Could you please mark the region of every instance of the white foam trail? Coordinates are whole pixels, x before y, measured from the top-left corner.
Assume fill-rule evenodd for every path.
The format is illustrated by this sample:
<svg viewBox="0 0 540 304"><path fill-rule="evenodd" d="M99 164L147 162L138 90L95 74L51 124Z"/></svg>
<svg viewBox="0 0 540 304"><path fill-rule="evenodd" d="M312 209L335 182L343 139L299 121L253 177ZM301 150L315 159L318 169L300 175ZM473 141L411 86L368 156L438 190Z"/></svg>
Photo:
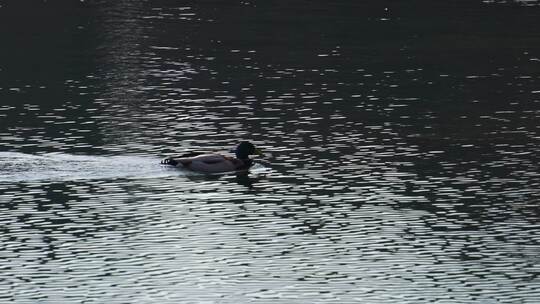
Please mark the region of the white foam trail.
<svg viewBox="0 0 540 304"><path fill-rule="evenodd" d="M75 155L60 153L52 153L36 155L14 152L0 152L0 182L14 182L56 180L64 181L77 180L102 179L131 178L154 178L171 176L186 175L182 171L159 165L159 158L136 156L95 156Z"/></svg>

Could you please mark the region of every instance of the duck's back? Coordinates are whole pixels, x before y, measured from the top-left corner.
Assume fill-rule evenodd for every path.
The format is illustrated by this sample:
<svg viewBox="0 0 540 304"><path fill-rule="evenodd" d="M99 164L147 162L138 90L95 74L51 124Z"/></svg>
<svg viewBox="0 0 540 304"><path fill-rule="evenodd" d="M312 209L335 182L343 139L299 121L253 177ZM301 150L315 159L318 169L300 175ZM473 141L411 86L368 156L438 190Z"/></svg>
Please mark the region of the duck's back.
<svg viewBox="0 0 540 304"><path fill-rule="evenodd" d="M190 162L186 166L187 168L194 171L209 173L215 173L232 171L236 170L236 165L234 159L226 157L222 155L216 154L205 154L190 158L185 160ZM183 164L184 162L181 160Z"/></svg>

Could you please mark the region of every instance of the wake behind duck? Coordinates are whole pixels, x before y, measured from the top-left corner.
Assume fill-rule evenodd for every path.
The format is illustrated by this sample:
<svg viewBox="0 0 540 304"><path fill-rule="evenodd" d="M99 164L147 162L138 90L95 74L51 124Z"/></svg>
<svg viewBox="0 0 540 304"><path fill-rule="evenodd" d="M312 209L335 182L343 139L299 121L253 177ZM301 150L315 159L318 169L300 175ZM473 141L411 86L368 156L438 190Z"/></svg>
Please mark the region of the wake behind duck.
<svg viewBox="0 0 540 304"><path fill-rule="evenodd" d="M155 157L148 156L126 155L79 155L63 153L52 153L30 154L18 152L0 152L0 183L55 181L61 182L66 181L88 180L133 179L162 178L178 176L180 172L173 172L177 170L167 170L155 164L159 159ZM186 175L183 171L180 175L184 176Z"/></svg>

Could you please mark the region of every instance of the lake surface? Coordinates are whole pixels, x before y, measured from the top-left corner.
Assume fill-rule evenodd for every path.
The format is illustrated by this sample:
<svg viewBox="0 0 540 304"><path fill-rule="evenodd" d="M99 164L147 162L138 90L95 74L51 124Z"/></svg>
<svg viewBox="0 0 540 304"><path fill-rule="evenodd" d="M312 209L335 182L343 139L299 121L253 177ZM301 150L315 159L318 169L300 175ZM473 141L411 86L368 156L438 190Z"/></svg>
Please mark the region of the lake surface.
<svg viewBox="0 0 540 304"><path fill-rule="evenodd" d="M540 10L537 1L417 1L407 4L394 1L46 1L0 1L0 302L26 303L537 303L540 298L540 33ZM265 154L248 174L200 175L158 165L161 158L193 150L226 151L242 140L252 140Z"/></svg>

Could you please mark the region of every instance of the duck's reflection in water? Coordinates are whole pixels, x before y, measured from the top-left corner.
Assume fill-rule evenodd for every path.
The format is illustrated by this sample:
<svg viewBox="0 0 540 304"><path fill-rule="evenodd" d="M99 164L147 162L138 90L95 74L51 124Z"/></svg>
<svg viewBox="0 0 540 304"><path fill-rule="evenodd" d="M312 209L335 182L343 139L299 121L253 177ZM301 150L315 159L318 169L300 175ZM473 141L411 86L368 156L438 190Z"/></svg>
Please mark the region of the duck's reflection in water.
<svg viewBox="0 0 540 304"><path fill-rule="evenodd" d="M235 180L237 184L247 187L248 189L252 189L254 184L258 182L260 179L261 178L256 178L250 177L249 172L245 171L246 172L240 172L236 173Z"/></svg>
<svg viewBox="0 0 540 304"><path fill-rule="evenodd" d="M262 178L258 174L256 177L252 175L251 176L249 171L241 171L233 173L234 175L230 174L230 175L217 174L213 175L211 174L207 174L187 175L186 177L190 180L194 182L216 181L220 180L228 180L236 182L239 185L244 186L249 189L252 189L254 184L256 184Z"/></svg>

